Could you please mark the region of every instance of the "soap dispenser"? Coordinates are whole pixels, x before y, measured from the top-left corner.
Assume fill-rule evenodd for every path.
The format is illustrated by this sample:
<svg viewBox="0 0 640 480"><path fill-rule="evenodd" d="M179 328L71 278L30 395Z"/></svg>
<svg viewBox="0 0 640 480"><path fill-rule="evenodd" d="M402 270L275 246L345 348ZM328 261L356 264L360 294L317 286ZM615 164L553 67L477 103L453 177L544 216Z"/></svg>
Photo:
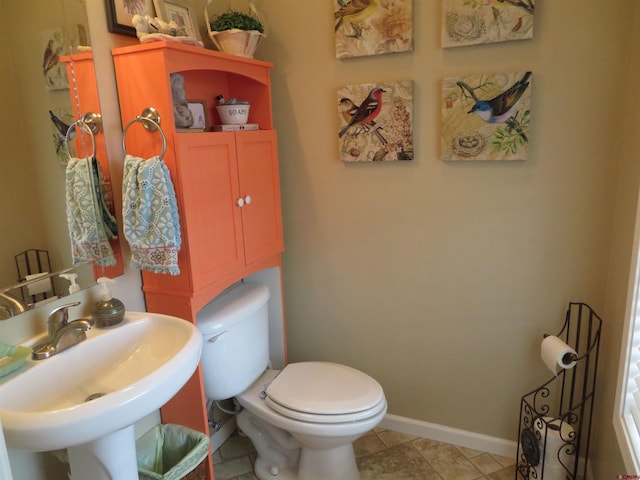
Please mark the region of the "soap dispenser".
<svg viewBox="0 0 640 480"><path fill-rule="evenodd" d="M78 275L75 273L69 273L67 274L60 274L59 276L67 280L72 283L69 286L69 294L72 294L77 292L80 291L81 287L76 283L76 280Z"/></svg>
<svg viewBox="0 0 640 480"><path fill-rule="evenodd" d="M100 299L94 305L92 309L92 315L96 327L101 328L114 326L120 324L124 318L125 310L124 304L118 299L113 298L107 283L116 284L114 280L107 277L100 277L97 281L100 286Z"/></svg>

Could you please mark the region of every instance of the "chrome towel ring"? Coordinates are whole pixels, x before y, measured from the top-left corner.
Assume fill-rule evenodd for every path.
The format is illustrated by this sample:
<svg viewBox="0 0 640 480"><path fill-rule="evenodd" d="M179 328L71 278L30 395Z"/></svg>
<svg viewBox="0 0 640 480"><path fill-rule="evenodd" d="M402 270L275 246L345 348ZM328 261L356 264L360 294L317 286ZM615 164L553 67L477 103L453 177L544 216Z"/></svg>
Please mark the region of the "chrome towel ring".
<svg viewBox="0 0 640 480"><path fill-rule="evenodd" d="M123 129L122 144L123 151L127 156L126 144L125 140L127 131L133 124L138 122L142 124L144 128L150 131L154 131L156 130L160 133L162 140L162 151L159 158L162 160L166 152L166 146L167 144L165 135L160 125L160 117L156 110L152 107L149 107L142 111L142 114L137 116L128 123Z"/></svg>
<svg viewBox="0 0 640 480"><path fill-rule="evenodd" d="M65 145L68 155L71 160L72 156L69 146L69 137L71 132L75 131L75 127L78 126L89 134L92 142L92 158L96 156L96 143L94 133L92 129L83 119L80 119L75 121L71 124L67 130L65 137Z"/></svg>

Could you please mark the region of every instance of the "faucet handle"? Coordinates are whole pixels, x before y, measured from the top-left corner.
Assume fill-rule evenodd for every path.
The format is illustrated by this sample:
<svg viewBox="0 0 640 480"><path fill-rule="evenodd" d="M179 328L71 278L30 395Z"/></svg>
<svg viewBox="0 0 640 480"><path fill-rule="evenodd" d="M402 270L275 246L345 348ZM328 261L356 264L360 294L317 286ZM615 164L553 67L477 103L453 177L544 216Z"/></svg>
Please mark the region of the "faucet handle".
<svg viewBox="0 0 640 480"><path fill-rule="evenodd" d="M62 305L56 308L49 314L48 321L48 333L50 337L53 337L58 329L64 326L68 323L69 314L68 313L68 308L80 305L81 302L73 302L66 304Z"/></svg>

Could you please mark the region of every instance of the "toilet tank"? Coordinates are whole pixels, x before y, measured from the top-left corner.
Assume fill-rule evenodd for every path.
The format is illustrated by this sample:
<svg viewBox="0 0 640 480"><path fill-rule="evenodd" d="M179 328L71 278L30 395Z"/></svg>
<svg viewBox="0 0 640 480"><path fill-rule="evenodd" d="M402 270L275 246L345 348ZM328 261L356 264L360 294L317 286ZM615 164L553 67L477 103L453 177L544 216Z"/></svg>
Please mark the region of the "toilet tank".
<svg viewBox="0 0 640 480"><path fill-rule="evenodd" d="M270 297L270 291L266 285L253 282L243 282L227 289L197 313L197 326L203 336L202 368L206 397L211 400L220 400L233 397L243 392L264 372L268 365L269 359L268 301Z"/></svg>

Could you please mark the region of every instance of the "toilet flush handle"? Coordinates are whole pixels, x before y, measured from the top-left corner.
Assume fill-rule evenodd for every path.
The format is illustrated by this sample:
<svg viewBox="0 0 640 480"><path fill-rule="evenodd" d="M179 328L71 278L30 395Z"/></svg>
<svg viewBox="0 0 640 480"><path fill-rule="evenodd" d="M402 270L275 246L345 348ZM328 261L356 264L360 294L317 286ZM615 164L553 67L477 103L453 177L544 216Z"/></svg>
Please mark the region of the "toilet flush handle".
<svg viewBox="0 0 640 480"><path fill-rule="evenodd" d="M226 331L224 331L214 336L207 340L210 343L214 343L224 334L228 332Z"/></svg>

